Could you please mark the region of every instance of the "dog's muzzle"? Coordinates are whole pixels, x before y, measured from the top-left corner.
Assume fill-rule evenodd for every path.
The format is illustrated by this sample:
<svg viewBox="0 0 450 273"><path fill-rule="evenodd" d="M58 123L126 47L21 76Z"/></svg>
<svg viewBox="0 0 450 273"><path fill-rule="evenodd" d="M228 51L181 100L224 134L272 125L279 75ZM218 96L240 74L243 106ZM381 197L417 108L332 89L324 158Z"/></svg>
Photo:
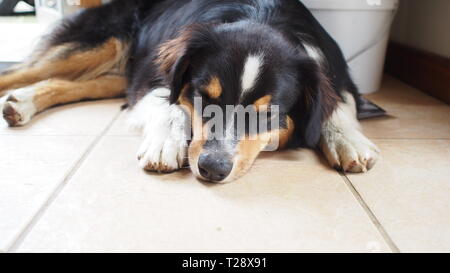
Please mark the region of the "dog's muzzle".
<svg viewBox="0 0 450 273"><path fill-rule="evenodd" d="M233 162L231 156L224 152L215 152L207 151L200 155L198 163L199 172L202 178L211 182L221 182L227 178L231 172L233 168Z"/></svg>

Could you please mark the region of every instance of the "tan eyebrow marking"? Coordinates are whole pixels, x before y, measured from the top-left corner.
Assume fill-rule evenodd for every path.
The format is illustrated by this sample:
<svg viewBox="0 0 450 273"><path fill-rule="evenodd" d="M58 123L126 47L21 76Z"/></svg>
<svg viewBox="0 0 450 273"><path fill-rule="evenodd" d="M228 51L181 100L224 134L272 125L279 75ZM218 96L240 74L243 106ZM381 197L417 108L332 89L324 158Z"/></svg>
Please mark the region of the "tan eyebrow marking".
<svg viewBox="0 0 450 273"><path fill-rule="evenodd" d="M290 116L287 116L286 120L287 124L287 128L280 131L279 138L279 149L281 149L285 148L292 136L295 129L295 125L294 122Z"/></svg>
<svg viewBox="0 0 450 273"><path fill-rule="evenodd" d="M220 83L220 81L218 77L212 77L208 85L205 89L206 91L206 92L210 98L216 99L220 97L222 93L222 87Z"/></svg>
<svg viewBox="0 0 450 273"><path fill-rule="evenodd" d="M254 106L257 112L258 111L267 111L271 102L272 98L272 96L271 95L267 95L265 96L260 98L254 102Z"/></svg>
<svg viewBox="0 0 450 273"><path fill-rule="evenodd" d="M189 114L192 115L194 108L192 104L186 97L187 90L189 89L189 84L186 84L183 88L180 95L178 99L178 103L183 107L185 107L188 111Z"/></svg>

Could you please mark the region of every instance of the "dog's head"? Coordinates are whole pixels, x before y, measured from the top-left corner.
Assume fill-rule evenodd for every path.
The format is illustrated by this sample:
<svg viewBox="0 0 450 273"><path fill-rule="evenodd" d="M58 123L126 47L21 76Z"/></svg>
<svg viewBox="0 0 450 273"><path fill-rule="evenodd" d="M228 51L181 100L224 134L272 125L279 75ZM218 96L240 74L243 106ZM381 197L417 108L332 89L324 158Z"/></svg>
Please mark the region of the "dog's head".
<svg viewBox="0 0 450 273"><path fill-rule="evenodd" d="M183 106L191 116L193 137L189 147L189 162L192 170L199 178L214 182L227 182L237 179L247 172L260 152L265 149L274 150L287 146L292 139L301 139L306 146L314 146L319 142L321 122L324 115L322 89L329 87L316 63L279 33L265 26L242 23L218 25L197 25L186 28L176 38L161 45L157 61L171 88L170 100Z"/></svg>

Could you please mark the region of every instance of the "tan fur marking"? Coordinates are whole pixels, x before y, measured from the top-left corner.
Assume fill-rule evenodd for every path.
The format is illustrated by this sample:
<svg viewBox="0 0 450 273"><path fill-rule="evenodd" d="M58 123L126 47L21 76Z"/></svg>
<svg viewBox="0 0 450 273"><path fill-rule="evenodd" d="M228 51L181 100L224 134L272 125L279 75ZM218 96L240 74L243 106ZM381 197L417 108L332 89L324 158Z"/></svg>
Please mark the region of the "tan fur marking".
<svg viewBox="0 0 450 273"><path fill-rule="evenodd" d="M170 40L166 42L161 45L158 51L158 56L155 62L159 65L161 73L165 74L169 74L173 66L176 62L184 53L186 51L187 43L190 38L191 31L188 27L187 29L181 31L179 36L177 38Z"/></svg>
<svg viewBox="0 0 450 273"><path fill-rule="evenodd" d="M33 101L38 112L42 111L54 105L76 102L85 99L92 99L111 98L124 95L124 91L126 88L127 83L125 77L115 76L104 76L93 80L80 82L72 82L70 81L53 79L37 84L36 88L36 92L33 98Z"/></svg>
<svg viewBox="0 0 450 273"><path fill-rule="evenodd" d="M324 73L320 72L319 79L318 90L313 89L311 88L307 88L304 94L304 98L306 106L309 107L314 104L315 98L318 91L321 98L321 105L323 113L323 121L327 120L335 110L338 102L342 101L335 91L330 80Z"/></svg>
<svg viewBox="0 0 450 273"><path fill-rule="evenodd" d="M266 146L269 142L270 138L269 134L260 134L256 140L252 140L247 138L240 141L237 147L237 153L234 159L234 166L232 172L226 180L234 180L239 178L245 174L251 167L259 154Z"/></svg>
<svg viewBox="0 0 450 273"><path fill-rule="evenodd" d="M0 77L0 90L17 89L35 83L52 78L56 78L81 81L90 80L107 73L112 72L120 74L123 73L125 64L127 46L116 39L112 38L101 46L96 48L85 51L76 51L76 45L72 44L66 44L51 48L34 63ZM71 53L72 49L75 52Z"/></svg>
<svg viewBox="0 0 450 273"><path fill-rule="evenodd" d="M272 98L272 96L271 95L267 95L263 97L262 97L254 102L254 106L257 112L258 111L267 111L271 102Z"/></svg>
<svg viewBox="0 0 450 273"><path fill-rule="evenodd" d="M282 149L286 147L294 132L295 126L294 122L288 115L287 120L287 128L279 131L279 149Z"/></svg>
<svg viewBox="0 0 450 273"><path fill-rule="evenodd" d="M279 143L278 150L282 149L286 147L293 133L294 129L294 124L293 120L289 117L287 117L287 128L266 133L258 135L257 139L252 139L246 138L240 141L237 147L237 153L235 157L235 161L233 170L229 177L230 181L236 179L244 175L251 167L259 154L274 138L278 137Z"/></svg>
<svg viewBox="0 0 450 273"><path fill-rule="evenodd" d="M188 113L191 117L193 113L194 112L194 108L191 102L187 99L186 94L189 88L189 84L186 84L183 88L178 99L178 104L184 108Z"/></svg>
<svg viewBox="0 0 450 273"><path fill-rule="evenodd" d="M222 93L222 87L220 83L220 81L218 77L212 77L209 84L207 85L205 89L209 97L213 99L216 99L220 97Z"/></svg>
<svg viewBox="0 0 450 273"><path fill-rule="evenodd" d="M193 140L189 146L188 152L189 156L188 155L189 163L190 167L191 165L191 170L199 176L198 163L200 155L203 151L203 147L206 141L202 140Z"/></svg>
<svg viewBox="0 0 450 273"><path fill-rule="evenodd" d="M196 118L197 115L194 110L193 116L194 116L192 125L193 127L194 137L189 146L188 153L189 162L191 169L195 174L199 175L198 162L199 158L203 151L203 147L207 140L207 134L205 137L205 134L207 131L202 124L201 116Z"/></svg>

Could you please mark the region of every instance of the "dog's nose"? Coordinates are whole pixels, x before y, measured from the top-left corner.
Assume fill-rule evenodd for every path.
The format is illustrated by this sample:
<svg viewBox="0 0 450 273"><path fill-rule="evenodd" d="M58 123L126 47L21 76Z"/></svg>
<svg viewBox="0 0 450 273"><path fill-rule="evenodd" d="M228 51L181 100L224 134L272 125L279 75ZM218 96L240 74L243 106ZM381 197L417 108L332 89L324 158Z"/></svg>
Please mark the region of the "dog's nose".
<svg viewBox="0 0 450 273"><path fill-rule="evenodd" d="M231 172L233 167L233 163L228 154L222 153L205 153L200 156L198 164L200 175L204 178L212 182L220 182L224 180Z"/></svg>

